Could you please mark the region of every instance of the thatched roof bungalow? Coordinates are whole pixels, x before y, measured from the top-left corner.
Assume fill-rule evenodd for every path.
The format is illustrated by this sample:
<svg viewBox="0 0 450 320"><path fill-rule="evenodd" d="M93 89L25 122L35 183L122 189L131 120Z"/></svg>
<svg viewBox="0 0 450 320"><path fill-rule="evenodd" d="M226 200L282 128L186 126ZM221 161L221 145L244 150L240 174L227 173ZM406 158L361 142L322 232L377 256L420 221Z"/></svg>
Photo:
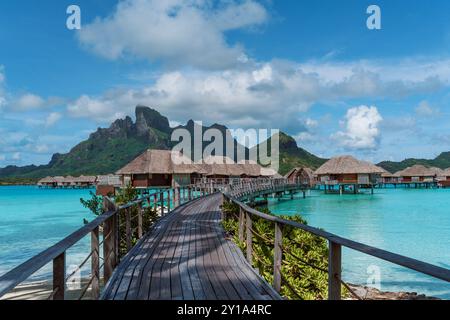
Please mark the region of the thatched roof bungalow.
<svg viewBox="0 0 450 320"><path fill-rule="evenodd" d="M401 179L402 183L411 183L430 182L434 182L438 176L443 174L441 169L437 168L429 168L425 166L421 165L415 165L398 172L397 175L399 175Z"/></svg>
<svg viewBox="0 0 450 320"><path fill-rule="evenodd" d="M197 180L206 177L210 179L219 179L240 178L247 177L252 178L275 175L276 171L269 171L265 170L255 162L247 161L236 163L231 158L216 156L211 156L198 163L194 163L187 157L178 152L163 150L148 150L116 173L121 176L124 185L131 183L135 187L147 188L150 187L161 187L187 185L193 183Z"/></svg>
<svg viewBox="0 0 450 320"><path fill-rule="evenodd" d="M124 185L130 184L135 187L141 188L156 187L163 187L179 185L185 185L190 184L193 177L198 177L207 172L203 166L199 164L195 164L188 158L179 153L165 150L148 150L131 162L117 172L121 177Z"/></svg>
<svg viewBox="0 0 450 320"><path fill-rule="evenodd" d="M96 176L83 176L82 174L82 176L74 178L74 182L75 186L80 187L88 187L93 186L96 184L97 178Z"/></svg>
<svg viewBox="0 0 450 320"><path fill-rule="evenodd" d="M400 178L396 173L392 173L380 167L381 170L383 170L383 174L382 172L380 179L380 182L386 184L394 184L398 183Z"/></svg>
<svg viewBox="0 0 450 320"><path fill-rule="evenodd" d="M38 186L41 187L56 187L57 185L57 180L56 182L55 178L48 176L38 181Z"/></svg>
<svg viewBox="0 0 450 320"><path fill-rule="evenodd" d="M285 175L285 177L289 182L294 183L299 183L311 186L314 186L316 183L316 179L314 173L314 172L311 168L305 167L296 167L298 168L294 168Z"/></svg>
<svg viewBox="0 0 450 320"><path fill-rule="evenodd" d="M351 156L341 156L332 158L315 171L315 174L318 178L321 184L326 185L349 185L370 186L376 183L376 180L380 177L384 170L368 162L359 160Z"/></svg>

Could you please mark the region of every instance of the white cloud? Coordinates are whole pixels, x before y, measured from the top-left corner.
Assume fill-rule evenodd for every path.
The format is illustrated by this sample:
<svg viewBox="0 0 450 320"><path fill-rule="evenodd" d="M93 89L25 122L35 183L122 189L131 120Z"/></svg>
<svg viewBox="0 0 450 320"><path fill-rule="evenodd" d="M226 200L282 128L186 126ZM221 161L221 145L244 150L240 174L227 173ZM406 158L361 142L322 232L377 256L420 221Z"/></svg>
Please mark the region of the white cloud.
<svg viewBox="0 0 450 320"><path fill-rule="evenodd" d="M379 113L377 108L373 106L372 107L364 106L359 106L348 110L343 124L345 128L345 131L339 131L331 137L339 144L345 148L350 149L374 149L378 147L380 135L379 126L383 119Z"/></svg>
<svg viewBox="0 0 450 320"><path fill-rule="evenodd" d="M231 126L248 127L270 127L281 128L291 132L298 131L298 121L299 115L306 112L316 103L338 103L347 99L372 97L377 98L396 98L400 95L415 94L442 87L444 79L438 81L436 77L419 79L415 82L410 82L405 74L400 78L394 78L389 73L390 68L381 68L383 74L375 73L374 67L366 62L355 63L344 66L340 64L319 65L313 62L302 64L279 60L270 62L250 65L245 68L220 71L188 71L166 72L157 77L152 84L136 89L126 90L116 89L99 96L82 96L68 105L69 116L78 117L88 117L104 123L132 114L135 106L141 104L156 108L172 120L182 122L189 118L200 119L206 122L222 122ZM313 121L304 125L315 125ZM369 65L368 69L364 69L364 65Z"/></svg>
<svg viewBox="0 0 450 320"><path fill-rule="evenodd" d="M426 101L421 101L415 110L418 116L429 117L434 116L439 114L439 110L435 108L434 108Z"/></svg>
<svg viewBox="0 0 450 320"><path fill-rule="evenodd" d="M25 111L33 109L38 109L42 107L45 103L45 100L39 96L34 94L28 93L21 96L13 103L13 107L17 110Z"/></svg>
<svg viewBox="0 0 450 320"><path fill-rule="evenodd" d="M62 117L63 116L59 113L57 112L53 112L49 114L46 119L45 124L46 127L50 127L56 124Z"/></svg>
<svg viewBox="0 0 450 320"><path fill-rule="evenodd" d="M240 29L260 25L267 21L268 15L264 7L253 0L235 1L231 0L223 1L215 8L209 0L125 0L118 3L115 13L105 18L97 18L91 24L85 25L78 35L81 44L103 57L114 60L126 56L144 58L153 61L161 61L175 65L189 65L197 67L212 69L221 69L234 66L246 60L244 51L240 46L227 44L224 33L230 30Z"/></svg>

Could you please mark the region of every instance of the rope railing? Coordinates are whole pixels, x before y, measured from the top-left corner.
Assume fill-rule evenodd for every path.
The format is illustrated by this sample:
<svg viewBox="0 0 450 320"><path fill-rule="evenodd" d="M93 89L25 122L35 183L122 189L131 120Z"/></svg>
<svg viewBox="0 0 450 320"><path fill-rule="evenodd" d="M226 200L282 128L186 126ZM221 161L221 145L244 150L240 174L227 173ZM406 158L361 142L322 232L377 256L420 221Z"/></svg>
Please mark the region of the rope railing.
<svg viewBox="0 0 450 320"><path fill-rule="evenodd" d="M248 263L252 263L253 253L252 247L253 243L252 236L254 236L265 241L265 245L274 247L274 288L280 293L283 275L277 265L281 264L283 260L283 254L288 254L299 262L317 270L328 274L328 300L340 300L342 297L342 286L348 290L352 296L359 300L363 300L342 278L342 246L389 262L450 283L450 270L427 263L393 253L347 239L338 236L316 228L290 220L286 220L275 216L262 213L241 202L245 193L240 191L245 188L240 187L240 189L235 189L228 193L223 193L224 201L228 201L237 205L241 212L238 218L237 214L233 213L234 218L238 220L238 226L239 241L244 243L244 237ZM288 226L296 228L325 239L329 242L328 270L308 262L283 247L282 243L283 239L283 231L282 226ZM254 216L275 224L275 240L273 241L268 239L254 230L252 222Z"/></svg>
<svg viewBox="0 0 450 320"><path fill-rule="evenodd" d="M141 197L124 205L116 206L108 197L104 197L104 213L69 236L0 277L0 298L11 292L19 285L48 264L53 262L52 282L54 287L48 300L62 300L66 298L66 282L76 275L79 270L86 266L89 260L91 261L91 276L86 286L82 291L80 299L84 297L91 287L92 299L98 299L100 295L100 271L102 271L101 279L105 285L111 277L114 270L120 262L122 254L131 250L132 237L141 239L148 230L143 230L144 222L142 215L145 205L156 210L160 209L160 216L164 217L178 207L200 197L214 193L217 189L213 185L201 184L183 186L171 189L164 189ZM66 271L66 251L90 234L91 236L91 249L89 253L77 267L67 276ZM129 215L125 224L121 222L120 215L132 208L137 208L138 214L133 217ZM125 239L121 235L120 228L129 230L125 234ZM126 249L120 249L124 244ZM104 235L101 240L100 234ZM99 254L103 250L103 255Z"/></svg>

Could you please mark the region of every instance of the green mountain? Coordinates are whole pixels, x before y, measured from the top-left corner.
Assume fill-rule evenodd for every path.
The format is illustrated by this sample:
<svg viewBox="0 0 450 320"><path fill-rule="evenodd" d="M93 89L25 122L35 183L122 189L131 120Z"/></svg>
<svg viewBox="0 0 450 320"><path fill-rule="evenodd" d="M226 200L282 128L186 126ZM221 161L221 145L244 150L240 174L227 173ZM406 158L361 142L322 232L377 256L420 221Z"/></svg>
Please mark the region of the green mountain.
<svg viewBox="0 0 450 320"><path fill-rule="evenodd" d="M70 175L76 176L81 175L92 175L107 174L115 172L149 148L154 149L169 149L176 144L170 140L173 130L180 128L186 129L190 132L193 140L195 128L195 123L191 120L185 125L172 129L169 124L169 120L158 112L148 107L138 106L136 110L136 123L129 117L117 120L108 128L100 128L87 139L76 146L66 154L54 154L50 162L46 165L36 166L32 165L23 167L11 166L0 169L0 182L25 182L34 181L45 176ZM280 133L280 173L284 174L294 167L299 166L308 166L316 169L325 161L298 147L294 139L286 134ZM226 140L230 137L226 127L218 124L207 127L200 127L202 133L209 129L215 129L221 132L224 137L223 145L225 152ZM232 138L235 151L238 147L238 142ZM207 145L211 142L203 142L203 150ZM245 154L248 155L249 150L245 147Z"/></svg>
<svg viewBox="0 0 450 320"><path fill-rule="evenodd" d="M430 167L437 167L442 169L446 169L450 167L450 152L444 152L434 159L416 159L412 158L406 159L400 162L384 161L379 163L378 165L392 173L399 171L411 166L419 164L420 165L424 165Z"/></svg>
<svg viewBox="0 0 450 320"><path fill-rule="evenodd" d="M323 159L316 156L310 153L304 149L299 147L297 143L294 138L280 131L279 136L280 166L279 171L280 174L284 175L292 169L296 167L308 167L312 169L316 169L326 162L328 159ZM268 144L269 156L271 148L272 138L268 138Z"/></svg>
<svg viewBox="0 0 450 320"><path fill-rule="evenodd" d="M76 146L66 154L55 154L48 165L38 166L17 167L11 166L0 169L0 179L5 180L9 178L36 179L51 175L87 175L108 174L116 171L135 158L148 148L169 149L169 143L171 130L168 119L156 111L146 107L138 106L136 110L136 123L129 117L115 121L108 129L100 128L87 139Z"/></svg>

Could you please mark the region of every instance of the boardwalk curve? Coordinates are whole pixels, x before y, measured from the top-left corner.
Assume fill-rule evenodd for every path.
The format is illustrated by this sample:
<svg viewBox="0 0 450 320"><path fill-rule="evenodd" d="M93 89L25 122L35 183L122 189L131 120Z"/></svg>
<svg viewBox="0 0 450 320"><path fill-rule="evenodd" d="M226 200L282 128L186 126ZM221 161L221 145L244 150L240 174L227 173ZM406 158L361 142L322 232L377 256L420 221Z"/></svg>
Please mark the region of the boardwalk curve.
<svg viewBox="0 0 450 320"><path fill-rule="evenodd" d="M228 240L220 223L220 206L222 199L221 194L214 194L188 203L176 209L168 216L162 219L149 234L145 236L123 259L105 288L102 298L106 300L259 300L282 299L274 289L263 279L256 272L245 259L240 250L232 241Z"/></svg>

